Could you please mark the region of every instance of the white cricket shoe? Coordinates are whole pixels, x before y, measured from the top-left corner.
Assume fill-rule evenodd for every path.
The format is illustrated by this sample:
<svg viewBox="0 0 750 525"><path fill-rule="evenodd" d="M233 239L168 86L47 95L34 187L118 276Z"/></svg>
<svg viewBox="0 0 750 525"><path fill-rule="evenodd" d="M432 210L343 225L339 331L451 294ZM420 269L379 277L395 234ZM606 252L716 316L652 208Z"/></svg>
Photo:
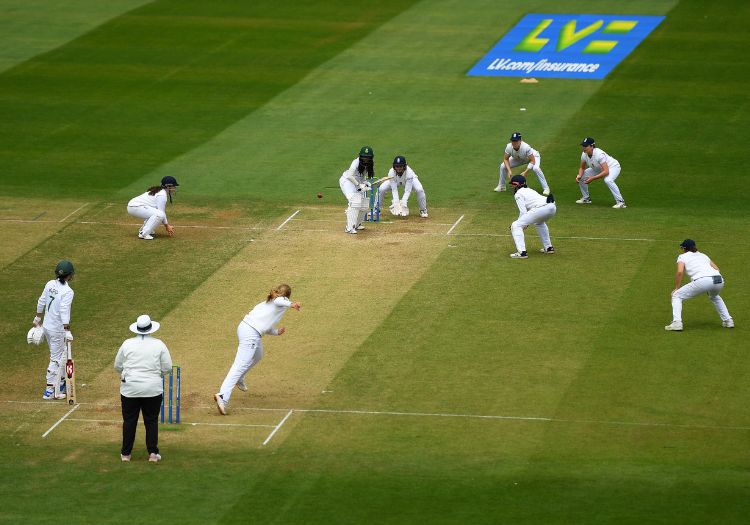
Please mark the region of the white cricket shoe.
<svg viewBox="0 0 750 525"><path fill-rule="evenodd" d="M345 230L345 233L350 234L356 234L358 233L355 227L351 229L347 228Z"/></svg>
<svg viewBox="0 0 750 525"><path fill-rule="evenodd" d="M428 218L428 214L427 210L421 210L420 213L420 217L423 218Z"/></svg>
<svg viewBox="0 0 750 525"><path fill-rule="evenodd" d="M124 462L130 462L131 460L131 455L122 455L121 453L121 461Z"/></svg>
<svg viewBox="0 0 750 525"><path fill-rule="evenodd" d="M673 321L672 323L666 326L665 325L665 330L670 331L682 331L683 329L683 323L678 321Z"/></svg>
<svg viewBox="0 0 750 525"><path fill-rule="evenodd" d="M220 414L225 415L227 414L226 407L226 403L219 393L215 393L214 397L218 410Z"/></svg>
<svg viewBox="0 0 750 525"><path fill-rule="evenodd" d="M722 326L726 328L734 328L734 324L733 319L729 319L725 321L722 321Z"/></svg>
<svg viewBox="0 0 750 525"><path fill-rule="evenodd" d="M527 259L528 255L526 251L522 251L524 252L515 252L511 254L510 255L511 258L520 259Z"/></svg>
<svg viewBox="0 0 750 525"><path fill-rule="evenodd" d="M148 461L151 462L159 462L162 458L160 454L152 453L149 456Z"/></svg>
<svg viewBox="0 0 750 525"><path fill-rule="evenodd" d="M365 229L365 227L361 224L363 223L359 223L356 227L355 229L360 231Z"/></svg>
<svg viewBox="0 0 750 525"><path fill-rule="evenodd" d="M550 193L550 189L546 189L541 193L545 196L548 196Z"/></svg>
<svg viewBox="0 0 750 525"><path fill-rule="evenodd" d="M614 206L613 204L612 208L617 209L622 209L627 208L627 207L624 201L619 201L621 202L617 202Z"/></svg>
<svg viewBox="0 0 750 525"><path fill-rule="evenodd" d="M547 248L542 248L539 250L541 253L550 254L554 254L555 252L555 250L553 246L551 246Z"/></svg>
<svg viewBox="0 0 750 525"><path fill-rule="evenodd" d="M499 186L499 185L493 190L496 192L505 192L506 190L507 189L503 186Z"/></svg>
<svg viewBox="0 0 750 525"><path fill-rule="evenodd" d="M153 240L154 238L152 235L148 234L139 233L138 237L141 239L146 240Z"/></svg>
<svg viewBox="0 0 750 525"><path fill-rule="evenodd" d="M582 198L575 201L578 204L591 204L592 202L590 198Z"/></svg>
<svg viewBox="0 0 750 525"><path fill-rule="evenodd" d="M236 384L236 386L240 391L247 392L248 390L248 388L246 384L245 383L243 378L241 378Z"/></svg>

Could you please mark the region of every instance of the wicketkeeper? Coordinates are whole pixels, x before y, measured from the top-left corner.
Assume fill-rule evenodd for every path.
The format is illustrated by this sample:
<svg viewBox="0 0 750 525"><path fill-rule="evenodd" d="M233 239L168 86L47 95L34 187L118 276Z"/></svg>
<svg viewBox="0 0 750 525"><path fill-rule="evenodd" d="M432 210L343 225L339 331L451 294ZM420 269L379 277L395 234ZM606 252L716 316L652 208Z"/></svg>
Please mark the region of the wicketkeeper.
<svg viewBox="0 0 750 525"><path fill-rule="evenodd" d="M64 367L67 356L66 341L72 341L73 337L70 328L71 309L74 293L68 282L73 279L75 272L73 265L70 261L64 260L56 264L55 273L56 278L47 282L38 300L36 312L33 322L34 327L41 326L49 347L50 359L46 373L46 386L43 396L44 400L61 399L66 399ZM38 329L35 334L29 333L33 343L40 344L42 339L38 336Z"/></svg>
<svg viewBox="0 0 750 525"><path fill-rule="evenodd" d="M407 163L405 157L401 156L395 156L392 167L389 171L388 177L393 177L380 185L378 202L382 203L387 190L391 189L392 195L392 203L389 209L393 215L405 217L409 215L408 200L413 190L417 196L417 202L420 212L420 217L427 218L428 216L426 196L424 189L417 175ZM399 197L398 187L403 187L403 196Z"/></svg>

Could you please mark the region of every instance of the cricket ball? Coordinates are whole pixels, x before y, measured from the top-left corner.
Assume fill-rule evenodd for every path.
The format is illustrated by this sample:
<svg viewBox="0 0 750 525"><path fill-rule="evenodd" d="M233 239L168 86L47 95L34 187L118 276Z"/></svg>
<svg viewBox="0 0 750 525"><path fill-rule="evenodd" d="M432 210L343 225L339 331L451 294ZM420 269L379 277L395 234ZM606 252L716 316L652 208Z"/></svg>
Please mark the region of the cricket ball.
<svg viewBox="0 0 750 525"><path fill-rule="evenodd" d="M320 199L324 198L323 197L323 194L319 192L317 194L317 198Z"/></svg>

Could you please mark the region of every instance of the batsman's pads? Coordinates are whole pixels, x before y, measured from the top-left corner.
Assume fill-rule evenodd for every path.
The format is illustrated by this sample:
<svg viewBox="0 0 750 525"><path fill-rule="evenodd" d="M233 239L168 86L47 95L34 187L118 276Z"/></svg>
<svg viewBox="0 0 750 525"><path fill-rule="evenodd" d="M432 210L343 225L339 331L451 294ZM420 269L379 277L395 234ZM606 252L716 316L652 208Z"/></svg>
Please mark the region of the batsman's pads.
<svg viewBox="0 0 750 525"><path fill-rule="evenodd" d="M40 326L35 326L30 329L27 335L27 343L30 344L40 345L44 339L44 329Z"/></svg>
<svg viewBox="0 0 750 525"><path fill-rule="evenodd" d="M555 201L554 195L551 192L547 197L546 202L549 203L554 203Z"/></svg>

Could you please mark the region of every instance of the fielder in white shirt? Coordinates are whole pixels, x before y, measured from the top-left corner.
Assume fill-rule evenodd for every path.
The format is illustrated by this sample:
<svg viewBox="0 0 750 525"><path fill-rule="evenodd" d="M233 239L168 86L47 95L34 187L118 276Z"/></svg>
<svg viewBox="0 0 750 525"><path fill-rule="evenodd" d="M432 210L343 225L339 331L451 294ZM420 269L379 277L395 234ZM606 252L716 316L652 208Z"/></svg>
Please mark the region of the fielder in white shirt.
<svg viewBox="0 0 750 525"><path fill-rule="evenodd" d="M539 152L522 140L522 136L520 132L514 132L510 138L511 142L506 145L504 157L499 170L499 180L498 185L494 191L499 192L506 191L506 181L509 180L512 174L512 168L524 164L528 165L520 175L525 176L528 170L534 171L542 187L544 196L550 194L550 189L545 177L541 169L541 157Z"/></svg>
<svg viewBox="0 0 750 525"><path fill-rule="evenodd" d="M172 195L176 192L179 185L174 177L170 176L164 176L161 181L161 185L151 187L144 193L132 199L128 202L127 209L128 214L137 218L144 219L144 225L139 229L138 238L146 240L152 240L154 232L159 224L163 224L169 236L174 236L174 227L169 224L166 213L166 209L167 199L172 202Z"/></svg>
<svg viewBox="0 0 750 525"><path fill-rule="evenodd" d="M138 335L124 341L119 349L114 362L114 368L120 376L120 394L123 419L123 435L121 451L121 461L130 462L140 412L142 412L145 430L145 440L150 462L157 462L161 460L158 445L158 419L163 397L163 377L172 370L172 360L168 349L162 341L150 335L160 329L160 323L152 320L148 315L141 315L130 326L130 331Z"/></svg>
<svg viewBox="0 0 750 525"><path fill-rule="evenodd" d="M417 175L407 163L405 157L401 156L395 156L392 167L388 173L388 177L393 177L380 185L378 198L378 202L382 203L386 192L390 189L392 193L392 203L389 209L393 215L405 216L409 216L408 204L408 200L413 190L416 194L421 218L428 218L428 214L426 196L424 189ZM400 199L398 188L403 187L403 195Z"/></svg>
<svg viewBox="0 0 750 525"><path fill-rule="evenodd" d="M34 326L42 325L50 353L50 359L46 373L46 387L42 397L46 400L59 399L65 399L64 367L67 356L66 342L74 340L70 328L71 309L74 296L74 292L68 283L76 275L72 262L63 260L56 265L55 271L56 279L47 282L37 302L36 315L33 321Z"/></svg>
<svg viewBox="0 0 750 525"><path fill-rule="evenodd" d="M613 208L620 209L627 207L618 187L615 181L619 175L621 170L619 162L602 150L596 147L595 140L591 137L586 137L580 144L582 148L581 161L576 179L583 197L575 202L579 204L590 204L589 184L593 181L602 178L610 190L615 201Z"/></svg>
<svg viewBox="0 0 750 525"><path fill-rule="evenodd" d="M664 327L668 331L683 331L682 312L682 302L698 295L706 293L713 304L722 321L722 326L726 328L734 328L734 322L723 300L719 294L724 286L724 280L716 264L706 255L698 251L694 239L685 239L680 245L683 252L677 259L677 268L675 278L675 286L671 294L673 317L672 323ZM687 285L680 286L685 272L691 280Z"/></svg>
<svg viewBox="0 0 750 525"><path fill-rule="evenodd" d="M235 386L242 391L248 391L244 380L245 375L263 358L262 336L266 334L281 335L287 330L283 327L277 328L273 326L280 321L286 311L290 307L299 311L301 307L300 303L291 301L291 287L285 283L271 289L265 301L258 304L248 313L238 325L237 334L239 342L235 360L223 382L218 393L213 396L220 414L226 415L232 391Z"/></svg>
<svg viewBox="0 0 750 525"><path fill-rule="evenodd" d="M341 176L339 181L340 187L348 203L346 214L347 224L344 232L356 235L358 230L364 229L362 223L369 209L369 191L371 191L371 182L374 178L374 153L371 147L363 146L360 151L359 157L353 160L349 168Z"/></svg>
<svg viewBox="0 0 750 525"><path fill-rule="evenodd" d="M520 212L519 218L510 225L511 232L517 251L511 254L510 258L521 259L529 258L526 250L524 230L533 223L537 230L543 245L540 251L546 254L554 254L555 250L551 242L548 227L546 222L557 214L553 195L544 196L526 186L526 178L521 175L512 176L511 183L514 189L514 197Z"/></svg>

